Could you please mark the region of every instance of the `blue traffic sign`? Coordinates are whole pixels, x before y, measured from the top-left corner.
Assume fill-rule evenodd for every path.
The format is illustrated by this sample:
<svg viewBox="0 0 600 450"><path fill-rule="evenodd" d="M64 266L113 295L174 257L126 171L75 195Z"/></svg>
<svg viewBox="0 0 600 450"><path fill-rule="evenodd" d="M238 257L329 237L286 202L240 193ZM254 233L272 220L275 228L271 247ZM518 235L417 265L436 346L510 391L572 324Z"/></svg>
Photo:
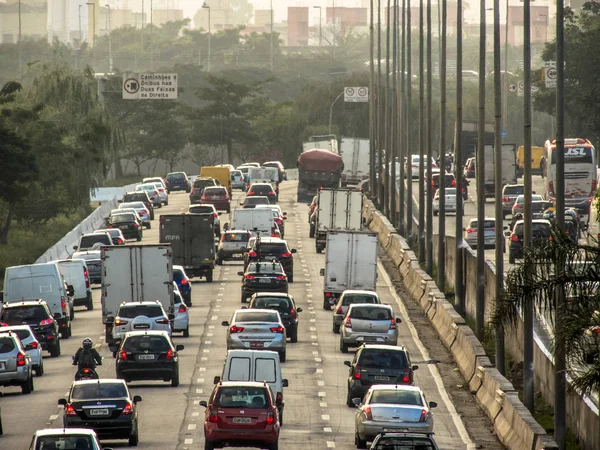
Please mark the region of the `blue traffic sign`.
<svg viewBox="0 0 600 450"><path fill-rule="evenodd" d="M507 130L503 129L502 131L501 129L501 137L503 138L507 138L508 135Z"/></svg>

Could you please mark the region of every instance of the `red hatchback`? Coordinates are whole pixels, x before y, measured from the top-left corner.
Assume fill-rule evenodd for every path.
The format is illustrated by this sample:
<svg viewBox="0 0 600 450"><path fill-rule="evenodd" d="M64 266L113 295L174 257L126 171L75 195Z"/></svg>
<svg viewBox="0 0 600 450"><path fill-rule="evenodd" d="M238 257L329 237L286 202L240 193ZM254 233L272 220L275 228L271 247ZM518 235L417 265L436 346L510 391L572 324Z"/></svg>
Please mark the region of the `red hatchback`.
<svg viewBox="0 0 600 450"><path fill-rule="evenodd" d="M210 204L214 205L217 210L221 210L229 213L230 211L231 198L226 188L221 186L207 186L204 190L200 199L200 204Z"/></svg>
<svg viewBox="0 0 600 450"><path fill-rule="evenodd" d="M278 450L278 443L280 428L278 409L273 399L268 383L246 382L221 382L215 386L208 402L200 401L200 405L206 408L204 425L205 443L205 450L227 447L247 447L266 448L270 450Z"/></svg>

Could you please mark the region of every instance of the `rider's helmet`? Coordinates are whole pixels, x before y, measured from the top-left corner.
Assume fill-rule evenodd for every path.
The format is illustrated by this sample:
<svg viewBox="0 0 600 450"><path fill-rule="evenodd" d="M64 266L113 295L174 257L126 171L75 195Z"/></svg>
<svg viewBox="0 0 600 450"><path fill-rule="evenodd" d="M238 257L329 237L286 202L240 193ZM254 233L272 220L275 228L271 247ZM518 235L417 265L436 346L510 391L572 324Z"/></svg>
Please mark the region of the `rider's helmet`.
<svg viewBox="0 0 600 450"><path fill-rule="evenodd" d="M92 348L93 344L93 343L92 339L88 337L89 338L85 338L82 343L83 348L88 348L86 349Z"/></svg>

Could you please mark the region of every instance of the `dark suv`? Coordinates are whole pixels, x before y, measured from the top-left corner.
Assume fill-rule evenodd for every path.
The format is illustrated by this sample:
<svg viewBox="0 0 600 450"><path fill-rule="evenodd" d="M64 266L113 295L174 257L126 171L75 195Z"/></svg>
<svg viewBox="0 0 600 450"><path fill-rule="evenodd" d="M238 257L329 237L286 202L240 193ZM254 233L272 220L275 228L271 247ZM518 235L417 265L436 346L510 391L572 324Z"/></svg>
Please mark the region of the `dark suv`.
<svg viewBox="0 0 600 450"><path fill-rule="evenodd" d="M278 195L272 185L268 183L253 183L247 193L247 197L260 196L266 196L271 204L275 204L278 199Z"/></svg>
<svg viewBox="0 0 600 450"><path fill-rule="evenodd" d="M250 301L249 309L270 309L278 311L282 321L286 329L286 336L289 337L292 343L296 343L298 334L298 313L303 311L301 307L297 307L293 298L290 294L280 293L272 293L260 292L253 295Z"/></svg>
<svg viewBox="0 0 600 450"><path fill-rule="evenodd" d="M275 262L251 262L247 267L245 272L238 272L238 275L242 277L241 302L245 303L247 298L258 292L279 292L288 293L288 280L280 263Z"/></svg>
<svg viewBox="0 0 600 450"><path fill-rule="evenodd" d="M145 191L137 191L133 192L129 192L124 195L122 203L136 202L140 201L144 203L145 207L149 210L150 214L150 220L154 220L154 207L152 202L147 192Z"/></svg>
<svg viewBox="0 0 600 450"><path fill-rule="evenodd" d="M54 318L46 303L42 300L35 300L12 303L5 303L0 314L0 325L4 324L9 326L18 325L29 325L33 332L36 338L40 343L43 350L49 351L52 357L59 357L61 352L60 343L59 326L57 320L61 315L57 313Z"/></svg>
<svg viewBox="0 0 600 450"><path fill-rule="evenodd" d="M126 239L136 239L137 241L141 241L143 236L143 232L142 225L138 220L136 216L132 213L124 213L120 214L115 214L110 216L109 221L109 228L118 228Z"/></svg>
<svg viewBox="0 0 600 450"><path fill-rule="evenodd" d="M244 255L244 268L246 268L250 262L259 261L278 261L282 265L290 283L293 282L293 254L296 253L296 249L290 249L286 241L279 238L266 237L255 241Z"/></svg>
<svg viewBox="0 0 600 450"><path fill-rule="evenodd" d="M167 174L165 181L167 190L167 193L177 191L184 191L190 194L191 188L189 180L186 173L182 172L175 172Z"/></svg>
<svg viewBox="0 0 600 450"><path fill-rule="evenodd" d="M353 361L344 361L344 364L350 368L347 384L347 406L355 408L352 398L363 397L373 384L386 384L395 385L399 384L414 385L413 372L418 369L417 365L412 365L408 351L404 346L395 346L368 344L363 344L356 352Z"/></svg>
<svg viewBox="0 0 600 450"><path fill-rule="evenodd" d="M523 247L524 233L524 221L519 219L515 224L509 239L509 263L514 264L516 259L520 259L523 258L524 251ZM551 238L551 224L548 220L542 219L534 219L532 222L532 246L544 246Z"/></svg>
<svg viewBox="0 0 600 450"><path fill-rule="evenodd" d="M204 190L207 187L218 186L219 184L215 179L208 177L197 177L194 181L189 198L191 204L199 203Z"/></svg>

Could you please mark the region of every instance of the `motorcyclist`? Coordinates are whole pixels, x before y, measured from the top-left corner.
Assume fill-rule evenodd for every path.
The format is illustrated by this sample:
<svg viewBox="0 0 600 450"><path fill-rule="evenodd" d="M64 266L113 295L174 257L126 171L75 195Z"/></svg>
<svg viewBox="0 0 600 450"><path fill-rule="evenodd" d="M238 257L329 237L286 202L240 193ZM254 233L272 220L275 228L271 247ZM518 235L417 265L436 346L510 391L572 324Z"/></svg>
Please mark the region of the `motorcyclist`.
<svg viewBox="0 0 600 450"><path fill-rule="evenodd" d="M83 340L82 345L77 351L73 359L73 365L77 365L79 370L86 368L94 369L98 365L102 365L102 359L100 355L94 347L93 349L93 343L92 339L88 337Z"/></svg>

